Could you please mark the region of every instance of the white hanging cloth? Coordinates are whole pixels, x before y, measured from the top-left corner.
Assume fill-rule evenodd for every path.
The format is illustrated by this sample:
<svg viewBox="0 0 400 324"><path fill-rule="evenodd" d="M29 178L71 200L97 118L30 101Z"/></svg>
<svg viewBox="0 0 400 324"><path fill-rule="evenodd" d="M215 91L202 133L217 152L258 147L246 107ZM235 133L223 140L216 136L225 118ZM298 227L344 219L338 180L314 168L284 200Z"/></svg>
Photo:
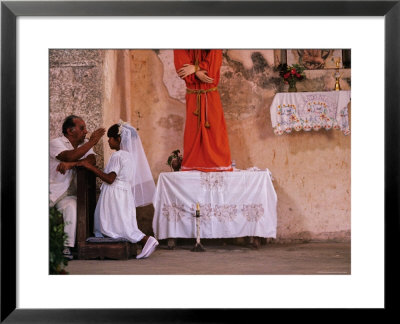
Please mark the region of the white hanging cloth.
<svg viewBox="0 0 400 324"><path fill-rule="evenodd" d="M139 135L134 127L133 127L127 123L120 122L119 133L121 137L120 149L130 153L135 167L133 177L131 184L132 191L135 201L135 206L138 207L148 205L152 203L153 198L155 191L155 184Z"/></svg>

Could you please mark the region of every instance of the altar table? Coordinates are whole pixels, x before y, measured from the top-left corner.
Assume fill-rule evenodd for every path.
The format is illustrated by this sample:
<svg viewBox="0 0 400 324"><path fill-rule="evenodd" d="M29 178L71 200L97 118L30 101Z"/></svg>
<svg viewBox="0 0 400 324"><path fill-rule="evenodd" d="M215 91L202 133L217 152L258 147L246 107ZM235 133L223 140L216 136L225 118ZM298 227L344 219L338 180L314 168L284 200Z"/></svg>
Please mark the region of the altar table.
<svg viewBox="0 0 400 324"><path fill-rule="evenodd" d="M155 210L153 221L153 231L157 239L176 238L196 238L196 204L199 203L200 209L200 238L229 238L251 236L270 238L276 238L277 216L277 196L272 183L270 170L253 171L213 172L208 173L195 171L171 172L160 173L153 202Z"/></svg>
<svg viewBox="0 0 400 324"><path fill-rule="evenodd" d="M347 136L350 132L347 106L350 100L351 95L351 91L327 91L325 92L299 92L277 93L274 98L270 108L272 126L276 135L281 135L284 133L290 133L293 129L297 131L303 130L305 131L325 129L340 129Z"/></svg>

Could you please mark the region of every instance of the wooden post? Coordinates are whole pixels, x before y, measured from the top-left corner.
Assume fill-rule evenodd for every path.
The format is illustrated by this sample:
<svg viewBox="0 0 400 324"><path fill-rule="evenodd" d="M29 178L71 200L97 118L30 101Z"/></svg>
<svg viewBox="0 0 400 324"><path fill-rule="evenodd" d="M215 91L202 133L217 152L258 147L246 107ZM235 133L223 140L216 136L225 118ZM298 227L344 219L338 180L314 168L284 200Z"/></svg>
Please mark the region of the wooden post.
<svg viewBox="0 0 400 324"><path fill-rule="evenodd" d="M83 167L76 167L77 177L77 235L78 257L79 259L79 252L86 243L86 239L92 235L93 231L93 221L94 211L96 204L96 187L95 178L94 174Z"/></svg>

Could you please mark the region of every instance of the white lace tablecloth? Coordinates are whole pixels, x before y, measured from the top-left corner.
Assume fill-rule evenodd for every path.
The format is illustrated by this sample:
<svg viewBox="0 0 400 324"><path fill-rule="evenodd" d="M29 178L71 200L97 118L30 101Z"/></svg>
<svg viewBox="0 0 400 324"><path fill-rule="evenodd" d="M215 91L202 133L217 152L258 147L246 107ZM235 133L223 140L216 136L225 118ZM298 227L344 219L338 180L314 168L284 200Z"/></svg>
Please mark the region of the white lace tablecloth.
<svg viewBox="0 0 400 324"><path fill-rule="evenodd" d="M277 216L277 196L272 183L269 170L261 171L217 172L208 173L193 171L160 173L158 180L156 191L153 203L155 210L153 221L153 230L157 239L176 238L196 238L195 210L197 201L200 205L200 238L225 238L251 236L270 238L276 238Z"/></svg>
<svg viewBox="0 0 400 324"><path fill-rule="evenodd" d="M272 126L276 135L281 135L284 133L290 133L293 129L297 131L303 130L306 131L314 130L318 131L322 128L329 130L330 128L343 130L344 136L350 134L348 114L348 109L347 107L351 97L351 91L329 91L327 92L301 92L279 93L276 94L270 107Z"/></svg>

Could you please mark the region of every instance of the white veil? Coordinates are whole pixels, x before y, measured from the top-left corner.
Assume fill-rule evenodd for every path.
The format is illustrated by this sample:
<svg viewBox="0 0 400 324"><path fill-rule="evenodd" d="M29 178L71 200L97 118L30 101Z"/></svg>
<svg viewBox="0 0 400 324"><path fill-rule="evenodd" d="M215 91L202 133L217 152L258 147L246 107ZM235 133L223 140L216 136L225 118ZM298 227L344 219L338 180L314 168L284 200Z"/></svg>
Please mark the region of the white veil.
<svg viewBox="0 0 400 324"><path fill-rule="evenodd" d="M155 191L155 185L149 165L140 139L139 135L134 127L133 127L127 123L120 122L119 133L121 137L120 149L128 152L131 154L134 165L134 172L132 182L131 180L132 191L135 201L136 208L137 207L143 206L151 204Z"/></svg>

